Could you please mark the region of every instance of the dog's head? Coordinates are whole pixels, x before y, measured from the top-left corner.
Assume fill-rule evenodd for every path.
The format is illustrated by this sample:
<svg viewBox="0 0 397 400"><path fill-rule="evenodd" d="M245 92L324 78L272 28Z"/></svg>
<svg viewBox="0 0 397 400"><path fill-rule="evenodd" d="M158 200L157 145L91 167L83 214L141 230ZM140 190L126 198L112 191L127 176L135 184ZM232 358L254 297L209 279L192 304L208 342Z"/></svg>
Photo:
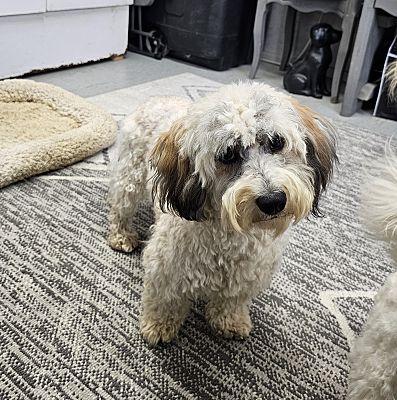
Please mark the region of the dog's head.
<svg viewBox="0 0 397 400"><path fill-rule="evenodd" d="M326 23L320 23L315 25L311 28L310 35L311 40L313 44L319 47L322 47L336 43L340 41L342 33L336 30L330 25Z"/></svg>
<svg viewBox="0 0 397 400"><path fill-rule="evenodd" d="M331 176L336 157L333 130L329 123L289 97L263 84L240 83L223 87L217 92L192 104L186 116L176 122L169 131L160 136L152 152L152 164L155 169L154 192L163 210L169 210L186 219L197 221L218 218L227 226L239 232L248 231L254 226L275 230L277 234L283 232L293 220L297 222L309 214L319 215L318 205L319 197L326 187Z"/></svg>

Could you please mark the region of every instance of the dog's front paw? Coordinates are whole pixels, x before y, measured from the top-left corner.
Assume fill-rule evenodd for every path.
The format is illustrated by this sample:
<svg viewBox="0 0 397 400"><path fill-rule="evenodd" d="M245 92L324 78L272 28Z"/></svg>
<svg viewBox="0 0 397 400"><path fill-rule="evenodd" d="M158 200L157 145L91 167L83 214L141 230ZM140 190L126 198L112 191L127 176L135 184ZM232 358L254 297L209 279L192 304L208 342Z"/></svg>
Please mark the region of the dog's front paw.
<svg viewBox="0 0 397 400"><path fill-rule="evenodd" d="M241 313L225 314L214 316L207 316L209 322L212 328L219 334L227 338L232 338L243 339L248 337L252 329L252 325L251 320L248 313Z"/></svg>
<svg viewBox="0 0 397 400"><path fill-rule="evenodd" d="M172 341L177 335L181 324L173 320L160 320L154 321L147 319L143 318L140 325L140 331L143 337L149 345L155 346L160 342L166 343Z"/></svg>
<svg viewBox="0 0 397 400"><path fill-rule="evenodd" d="M115 250L125 252L131 252L137 248L139 244L139 240L137 232L124 233L116 232L110 232L108 239L109 245Z"/></svg>

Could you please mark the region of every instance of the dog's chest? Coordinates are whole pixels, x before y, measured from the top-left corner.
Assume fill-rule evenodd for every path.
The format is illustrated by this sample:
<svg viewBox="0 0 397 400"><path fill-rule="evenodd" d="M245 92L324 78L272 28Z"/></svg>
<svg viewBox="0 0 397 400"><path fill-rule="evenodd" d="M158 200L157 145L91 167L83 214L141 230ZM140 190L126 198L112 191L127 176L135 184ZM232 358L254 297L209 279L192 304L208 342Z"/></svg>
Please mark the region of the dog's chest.
<svg viewBox="0 0 397 400"><path fill-rule="evenodd" d="M161 214L152 236L145 249L143 259L147 274L161 277L177 290L195 298L199 297L208 298L214 295L225 297L239 296L243 293L249 293L253 295L269 285L272 276L280 263L282 252L288 239L287 233L275 239L264 231L259 230L250 235L227 232L220 227L206 222L201 223L191 222L166 214Z"/></svg>
<svg viewBox="0 0 397 400"><path fill-rule="evenodd" d="M216 268L213 275L219 275L219 280L229 286L238 283L242 285L245 283L259 283L268 278L273 274L275 266L278 264L281 253L277 242L270 238L263 236L262 241L255 238L249 238L239 237L228 243L219 243L213 257L213 264Z"/></svg>
<svg viewBox="0 0 397 400"><path fill-rule="evenodd" d="M223 292L226 296L235 295L243 291L257 291L263 288L265 282L269 282L279 264L284 246L281 240L274 240L272 236L262 232L252 236L228 233L204 227L198 230L186 232L184 243L180 248L181 252L180 256L185 260L191 286L202 286L202 293L214 292Z"/></svg>

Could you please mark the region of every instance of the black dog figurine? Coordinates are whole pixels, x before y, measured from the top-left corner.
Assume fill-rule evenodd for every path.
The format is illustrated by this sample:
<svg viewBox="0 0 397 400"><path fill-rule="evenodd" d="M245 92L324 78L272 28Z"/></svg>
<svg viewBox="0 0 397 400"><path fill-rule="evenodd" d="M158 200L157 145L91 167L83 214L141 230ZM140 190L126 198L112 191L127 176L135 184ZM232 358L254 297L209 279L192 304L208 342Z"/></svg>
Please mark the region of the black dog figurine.
<svg viewBox="0 0 397 400"><path fill-rule="evenodd" d="M334 29L327 23L320 23L315 25L311 29L310 36L311 40L310 45L306 51L293 64L289 66L284 77L284 88L291 93L312 96L316 98L322 98L322 95L329 96L330 92L326 87L326 73L332 61L332 56L331 45L339 41L341 37L341 32Z"/></svg>

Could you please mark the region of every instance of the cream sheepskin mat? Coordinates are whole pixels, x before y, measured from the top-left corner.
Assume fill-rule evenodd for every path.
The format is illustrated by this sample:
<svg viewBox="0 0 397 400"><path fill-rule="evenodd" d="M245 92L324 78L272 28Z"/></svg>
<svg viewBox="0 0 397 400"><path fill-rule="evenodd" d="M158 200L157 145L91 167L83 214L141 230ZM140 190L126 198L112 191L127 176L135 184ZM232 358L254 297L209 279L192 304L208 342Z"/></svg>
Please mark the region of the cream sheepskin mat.
<svg viewBox="0 0 397 400"><path fill-rule="evenodd" d="M27 177L66 166L81 160L109 146L115 141L117 129L116 123L108 113L79 97L52 85L25 80L15 80L0 81L0 188Z"/></svg>

